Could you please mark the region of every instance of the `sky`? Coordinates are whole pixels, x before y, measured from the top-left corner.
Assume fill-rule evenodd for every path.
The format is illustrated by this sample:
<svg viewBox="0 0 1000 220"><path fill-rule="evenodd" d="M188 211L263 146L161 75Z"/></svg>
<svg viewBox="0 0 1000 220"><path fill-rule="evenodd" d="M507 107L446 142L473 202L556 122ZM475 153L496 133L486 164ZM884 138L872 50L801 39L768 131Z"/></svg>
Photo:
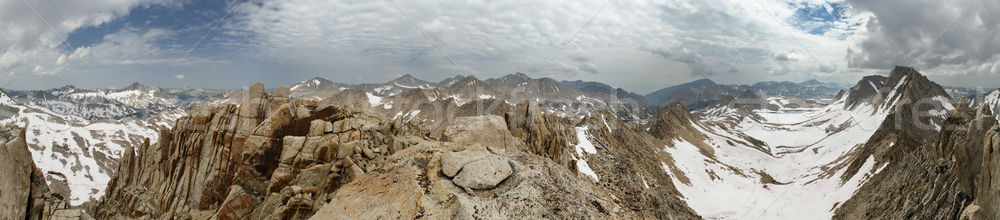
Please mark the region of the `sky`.
<svg viewBox="0 0 1000 220"><path fill-rule="evenodd" d="M162 87L241 88L259 80L270 86L288 85L317 76L344 83L384 82L407 73L431 82L462 74L488 79L516 72L562 80L598 81L639 93L704 78L728 85L764 81L803 81L811 79L852 84L865 75L885 74L896 65L912 66L942 85L993 88L1000 82L1000 1L970 0L929 0L887 1L863 0L690 0L638 1L590 0L556 1L514 0L509 1L297 0L220 1L216 0L90 0L86 1L0 0L0 89L44 89L72 85L84 88L122 88L133 82Z"/></svg>

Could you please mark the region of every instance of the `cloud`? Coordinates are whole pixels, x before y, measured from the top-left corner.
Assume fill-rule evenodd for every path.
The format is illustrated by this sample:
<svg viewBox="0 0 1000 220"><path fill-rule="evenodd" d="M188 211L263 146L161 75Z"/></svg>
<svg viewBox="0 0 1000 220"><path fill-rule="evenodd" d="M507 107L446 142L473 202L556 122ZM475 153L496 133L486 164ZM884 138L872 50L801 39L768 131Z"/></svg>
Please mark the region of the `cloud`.
<svg viewBox="0 0 1000 220"><path fill-rule="evenodd" d="M179 80L183 80L185 77L185 75L174 75L174 78Z"/></svg>
<svg viewBox="0 0 1000 220"><path fill-rule="evenodd" d="M798 8L815 7L821 4L793 4L764 1L765 7L784 22L778 23L755 2L719 0L654 2L646 1L616 1L607 6L586 29L579 29L607 2L600 0L570 2L521 0L485 3L440 1L415 2L395 1L406 16L389 1L361 1L348 3L316 0L262 0L253 4L244 4L236 9L234 22L226 26L226 32L235 36L247 36L248 44L262 59L288 63L309 72L337 71L331 74L347 79L370 73L389 74L408 72L428 79L443 78L458 74L478 73L499 74L520 71L533 71L537 74L567 77L585 77L601 81L618 81L620 77L590 74L583 76L577 73L621 72L637 74L688 72L690 76L733 75L735 80L751 80L769 75L767 68L778 64L770 62L778 51L801 50L791 36L798 38L826 62L844 62L845 35L853 34L841 21L850 17L841 5L833 14L840 16L828 22L811 22L825 25L823 35L813 35L804 30L792 29L794 35L788 35L781 26L791 26L790 19L811 19L813 15L795 15ZM640 58L624 60L615 54L656 51L674 52L666 60L683 63L691 69L662 69L662 63ZM788 66L799 71L817 67L815 62ZM455 67L441 50L445 51L461 67ZM562 47L565 51L548 61ZM548 62L546 69L539 69Z"/></svg>
<svg viewBox="0 0 1000 220"><path fill-rule="evenodd" d="M774 60L779 61L798 61L802 59L802 55L792 52L779 52L774 55Z"/></svg>
<svg viewBox="0 0 1000 220"><path fill-rule="evenodd" d="M52 2L35 0L29 1L3 0L0 4L0 28L0 39L3 43L3 49L0 53L0 71L29 71L43 75L59 73L75 60L62 49L65 38L69 33L82 28L96 26L109 22L117 18L128 14L129 10L137 6L155 4L168 4L164 1L134 0L108 0Z"/></svg>
<svg viewBox="0 0 1000 220"><path fill-rule="evenodd" d="M256 0L236 5L231 15L192 53L185 55L211 25L180 19L179 28L128 26L107 32L92 44L68 46L56 35L108 23L143 5L170 4L157 1L98 1L92 6L69 2L69 8L47 5L41 12L46 19L61 26L53 33L38 19L32 20L20 1L0 0L0 46L0 72L54 74L98 68L90 72L153 72L162 79L183 71L187 75L206 73L221 78L250 78L259 81L300 80L318 75L348 83L382 80L399 73L409 73L427 80L438 80L458 74L491 77L519 71L538 76L599 81L641 92L708 76L722 83L746 83L767 80L803 80L817 77L825 81L854 82L860 74L874 73L911 60L925 48L916 65L941 74L1000 74L1000 46L996 32L1000 21L986 11L998 11L996 1L981 1L931 48L926 47L951 20L941 18L956 17L971 0L963 0L956 3L917 0L912 4L851 0L802 0L740 1L736 0L614 1L596 16L606 0L544 1L517 0L497 2L393 1ZM243 82L222 80L217 87L241 87ZM160 71L178 64L182 71ZM209 11L220 16L226 11ZM592 23L581 29L593 17Z"/></svg>
<svg viewBox="0 0 1000 220"><path fill-rule="evenodd" d="M870 18L864 26L866 34L848 49L848 63L850 67L887 69L895 65L912 65L922 69L930 69L927 74L940 74L944 75L988 73L1000 54L1000 15L1000 1L977 1L973 4L974 0L946 1L918 0L900 4L892 2L851 0L846 2L856 9L870 13Z"/></svg>
<svg viewBox="0 0 1000 220"><path fill-rule="evenodd" d="M578 67L579 70L587 73L596 74L599 72L596 65L589 63L583 63L585 64L580 64Z"/></svg>

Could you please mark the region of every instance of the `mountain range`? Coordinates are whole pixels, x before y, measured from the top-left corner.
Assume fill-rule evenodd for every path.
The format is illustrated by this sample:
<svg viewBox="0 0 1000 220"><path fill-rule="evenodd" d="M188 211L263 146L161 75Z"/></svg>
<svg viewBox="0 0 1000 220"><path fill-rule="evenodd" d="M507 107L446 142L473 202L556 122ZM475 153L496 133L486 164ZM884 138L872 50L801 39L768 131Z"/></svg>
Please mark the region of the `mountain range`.
<svg viewBox="0 0 1000 220"><path fill-rule="evenodd" d="M70 86L48 90L0 92L0 142L8 152L31 155L31 161L0 158L17 165L0 169L0 176L20 180L4 186L25 194L0 194L2 201L18 201L8 213L18 219L26 216L89 215L96 218L271 219L483 218L662 219L817 218L857 219L908 218L923 219L996 218L1000 196L994 178L1000 168L1000 133L993 112L1000 110L1000 90L960 89L940 86L910 67L896 67L886 76L866 76L850 87L810 80L805 82L763 82L750 85L720 85L706 79L665 88L643 96L598 82L560 81L517 73L489 79L461 75L431 83L406 74L385 83L345 84L317 78L270 89L259 83L242 90L162 89L133 84L121 89L80 89Z"/></svg>

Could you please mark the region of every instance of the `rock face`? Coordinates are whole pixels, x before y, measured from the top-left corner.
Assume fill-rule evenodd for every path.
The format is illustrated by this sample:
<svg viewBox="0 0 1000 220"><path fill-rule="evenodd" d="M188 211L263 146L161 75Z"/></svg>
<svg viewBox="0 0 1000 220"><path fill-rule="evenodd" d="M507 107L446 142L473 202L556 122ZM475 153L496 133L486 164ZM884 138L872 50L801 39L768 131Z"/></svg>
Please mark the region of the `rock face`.
<svg viewBox="0 0 1000 220"><path fill-rule="evenodd" d="M543 114L537 103L531 102L525 102L510 113L506 114L505 116L511 135L521 139L531 153L552 159L553 161L566 167L570 167L570 149L569 144L576 144L575 138L572 134L573 129L568 126L569 122L565 118L560 118L550 115Z"/></svg>
<svg viewBox="0 0 1000 220"><path fill-rule="evenodd" d="M136 149L128 149L108 187L108 192L96 205L92 211L99 218L203 218L212 217L222 219L304 218L312 215L336 189L380 165L386 156L406 147L408 143L395 140L394 135L415 135L413 128L382 120L372 115L347 112L343 109L332 107L318 108L316 101L304 100L288 101L288 88L276 88L274 94L266 93L262 84L254 84L239 105L228 105L197 109L179 120L173 130L161 132L157 145L146 144Z"/></svg>
<svg viewBox="0 0 1000 220"><path fill-rule="evenodd" d="M48 219L53 217L55 213L66 209L66 203L62 201L62 196L51 193L45 182L44 177L41 172L34 164L25 139L25 130L11 125L2 125L0 129L0 164L4 164L0 168L0 219ZM79 217L86 219L86 214Z"/></svg>
<svg viewBox="0 0 1000 220"><path fill-rule="evenodd" d="M986 142L983 149L982 167L979 180L976 184L977 191L976 200L970 207L974 206L979 207L977 212L973 211L969 216L978 219L1000 219L1000 210L996 209L1000 206L1000 126L995 126L991 128L986 136Z"/></svg>

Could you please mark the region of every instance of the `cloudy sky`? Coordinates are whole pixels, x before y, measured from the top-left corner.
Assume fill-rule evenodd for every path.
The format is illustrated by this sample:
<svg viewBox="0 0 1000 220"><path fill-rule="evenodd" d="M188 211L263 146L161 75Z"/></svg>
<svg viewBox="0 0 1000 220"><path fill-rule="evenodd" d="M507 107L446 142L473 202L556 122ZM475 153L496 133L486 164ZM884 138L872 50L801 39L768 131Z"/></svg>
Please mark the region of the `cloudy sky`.
<svg viewBox="0 0 1000 220"><path fill-rule="evenodd" d="M914 66L932 79L946 85L973 87L996 87L1000 77L1000 1L972 0L918 0L896 1L856 0L700 0L624 1L590 0L556 1L516 0L507 1L309 0L200 1L124 0L53 1L48 0L0 0L0 87L10 89L32 89L51 88L69 84L87 88L123 87L133 81L167 87L238 88L259 80L269 85L286 85L317 76L346 83L383 82L407 73L432 82L459 74L490 78L514 72L558 79L599 81L644 94L669 85L705 78L730 84L775 80L802 81L815 78L824 81L852 83L864 75L884 74L895 65Z"/></svg>

